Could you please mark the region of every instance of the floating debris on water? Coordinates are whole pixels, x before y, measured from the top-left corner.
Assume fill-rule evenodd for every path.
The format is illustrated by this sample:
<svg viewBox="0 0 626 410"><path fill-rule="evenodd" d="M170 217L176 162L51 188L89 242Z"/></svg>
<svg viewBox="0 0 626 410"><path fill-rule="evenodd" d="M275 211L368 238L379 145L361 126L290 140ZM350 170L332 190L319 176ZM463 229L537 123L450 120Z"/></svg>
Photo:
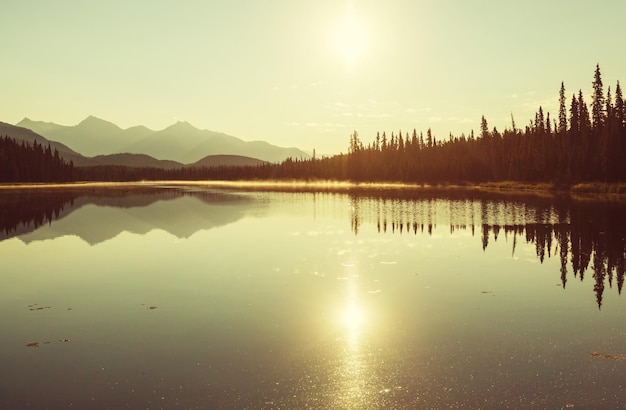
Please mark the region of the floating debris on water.
<svg viewBox="0 0 626 410"><path fill-rule="evenodd" d="M591 357L598 359L606 359L620 361L626 359L626 354L602 354L598 352L594 351L593 350L590 354Z"/></svg>
<svg viewBox="0 0 626 410"><path fill-rule="evenodd" d="M27 306L31 311L38 310L50 309L52 307L48 306L38 306L38 304L32 304Z"/></svg>
<svg viewBox="0 0 626 410"><path fill-rule="evenodd" d="M481 291L481 294L493 294L493 291Z"/></svg>
<svg viewBox="0 0 626 410"><path fill-rule="evenodd" d="M41 344L47 345L53 343L49 341L45 341L43 342L30 342L24 345L27 347L36 348L37 348L41 346ZM70 339L66 338L58 340L59 342L66 343L70 342Z"/></svg>

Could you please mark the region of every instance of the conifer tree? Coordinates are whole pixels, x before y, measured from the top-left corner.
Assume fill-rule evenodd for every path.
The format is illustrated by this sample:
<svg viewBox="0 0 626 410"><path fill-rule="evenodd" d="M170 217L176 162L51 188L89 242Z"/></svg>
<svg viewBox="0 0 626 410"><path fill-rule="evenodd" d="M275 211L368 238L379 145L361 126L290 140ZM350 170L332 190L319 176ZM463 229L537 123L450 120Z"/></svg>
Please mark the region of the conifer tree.
<svg viewBox="0 0 626 410"><path fill-rule="evenodd" d="M610 85L607 90L606 102L606 106L605 110L606 114L606 125L610 125L613 121L614 115L612 103L612 101L611 90Z"/></svg>
<svg viewBox="0 0 626 410"><path fill-rule="evenodd" d="M566 105L565 90L564 83L562 81L559 96L559 118L558 133L564 134L567 130Z"/></svg>
<svg viewBox="0 0 626 410"><path fill-rule="evenodd" d="M575 94L573 94L570 109L570 132L574 133L578 133L580 129L579 110L579 105Z"/></svg>
<svg viewBox="0 0 626 410"><path fill-rule="evenodd" d="M591 127L591 122L588 109L583 97L582 90L579 90L579 96L578 101L579 107L578 107L580 130L584 132L589 130Z"/></svg>
<svg viewBox="0 0 626 410"><path fill-rule="evenodd" d="M484 115L481 118L481 138L486 139L489 137L489 130L487 121Z"/></svg>
<svg viewBox="0 0 626 410"><path fill-rule="evenodd" d="M592 117L593 125L592 123L594 129L600 129L603 125L605 121L605 111L604 113L605 105L603 91L603 87L600 70L599 63L595 69L593 85L592 108Z"/></svg>
<svg viewBox="0 0 626 410"><path fill-rule="evenodd" d="M624 101L619 81L617 83L615 93L615 116L617 120L618 127L624 128L626 126L625 119L625 114L624 109L625 101Z"/></svg>
<svg viewBox="0 0 626 410"><path fill-rule="evenodd" d="M539 133L540 135L544 133L545 131L545 122L544 113L542 108L540 105L539 110L536 114L535 123L535 128Z"/></svg>

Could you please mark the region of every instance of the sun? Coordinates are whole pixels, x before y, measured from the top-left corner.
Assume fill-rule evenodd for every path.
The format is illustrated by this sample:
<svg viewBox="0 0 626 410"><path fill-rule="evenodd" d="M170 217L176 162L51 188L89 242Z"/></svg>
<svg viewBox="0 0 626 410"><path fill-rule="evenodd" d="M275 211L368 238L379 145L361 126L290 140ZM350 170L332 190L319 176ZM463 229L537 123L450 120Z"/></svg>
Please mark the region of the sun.
<svg viewBox="0 0 626 410"><path fill-rule="evenodd" d="M338 23L332 33L331 40L333 49L346 64L351 67L355 66L364 56L368 50L370 45L370 40L366 25L355 17L353 13L349 13L344 20Z"/></svg>

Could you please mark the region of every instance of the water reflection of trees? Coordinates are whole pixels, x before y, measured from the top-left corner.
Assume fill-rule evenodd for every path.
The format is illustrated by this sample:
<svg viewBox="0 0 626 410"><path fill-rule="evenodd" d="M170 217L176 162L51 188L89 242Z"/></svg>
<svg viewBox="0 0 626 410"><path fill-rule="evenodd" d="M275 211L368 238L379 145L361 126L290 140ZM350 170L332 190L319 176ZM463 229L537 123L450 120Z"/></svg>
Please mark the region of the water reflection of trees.
<svg viewBox="0 0 626 410"><path fill-rule="evenodd" d="M534 245L537 257L542 264L546 258L559 257L561 265L560 276L562 286L566 288L569 271L574 278L582 280L591 272L598 306L601 307L606 283L611 289L615 285L620 295L624 284L626 248L626 205L614 202L576 201L565 198L550 199L546 198L499 198L494 196L458 198L452 195L442 195L430 198L418 197L391 198L379 195L352 196L352 230L357 235L363 223L374 224L380 233L432 234L437 224L448 226L451 233L470 230L473 237L480 237L483 250L503 235L512 243L512 256L520 240Z"/></svg>
<svg viewBox="0 0 626 410"><path fill-rule="evenodd" d="M222 205L226 208L249 201L244 196L232 195L205 189L164 187L159 188L134 186L120 186L113 185L109 186L86 188L81 187L49 189L40 188L28 189L21 188L13 189L5 189L0 192L0 241L33 232L42 226L52 224L57 220L61 219L87 205L93 205L99 207L126 208L147 207L158 201L173 200L181 197L192 196L209 205ZM96 232L101 226L106 225L110 228L112 224L119 228L120 232L126 228L123 221L105 221L94 220L89 222L89 226L75 226L72 233L80 236L79 231L86 230ZM226 213L211 215L211 221L217 224L238 217L234 208L233 215ZM116 226L117 222L123 225ZM204 227L199 225L198 230Z"/></svg>
<svg viewBox="0 0 626 410"><path fill-rule="evenodd" d="M48 224L57 219L62 215L67 208L72 206L77 195L77 192L67 191L60 191L52 194L39 191L21 190L14 190L16 191L4 192L0 196L0 239L11 237L25 232L29 232L45 224Z"/></svg>

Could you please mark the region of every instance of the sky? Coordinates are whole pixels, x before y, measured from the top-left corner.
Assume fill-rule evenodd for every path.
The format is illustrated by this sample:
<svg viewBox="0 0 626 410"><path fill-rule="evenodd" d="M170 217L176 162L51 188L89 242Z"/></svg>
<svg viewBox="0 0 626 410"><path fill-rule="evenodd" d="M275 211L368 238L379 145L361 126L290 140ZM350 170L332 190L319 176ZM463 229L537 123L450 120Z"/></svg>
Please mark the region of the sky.
<svg viewBox="0 0 626 410"><path fill-rule="evenodd" d="M0 7L0 48L2 55L0 73L0 121L14 124L25 118L74 126L91 114L126 128L140 124L157 131L179 121L186 121L199 128L223 132L248 141L259 140L329 156L347 150L350 135L355 129L366 145L379 132L431 131L438 140L478 130L483 114L491 128L511 127L511 113L518 127L528 125L540 105L554 118L558 118L558 91L563 80L568 98L581 88L589 104L595 64L600 64L604 86L614 90L617 80L626 81L626 59L624 51L626 0L530 0L522 1L494 0L315 0L247 0L175 1L7 0Z"/></svg>

